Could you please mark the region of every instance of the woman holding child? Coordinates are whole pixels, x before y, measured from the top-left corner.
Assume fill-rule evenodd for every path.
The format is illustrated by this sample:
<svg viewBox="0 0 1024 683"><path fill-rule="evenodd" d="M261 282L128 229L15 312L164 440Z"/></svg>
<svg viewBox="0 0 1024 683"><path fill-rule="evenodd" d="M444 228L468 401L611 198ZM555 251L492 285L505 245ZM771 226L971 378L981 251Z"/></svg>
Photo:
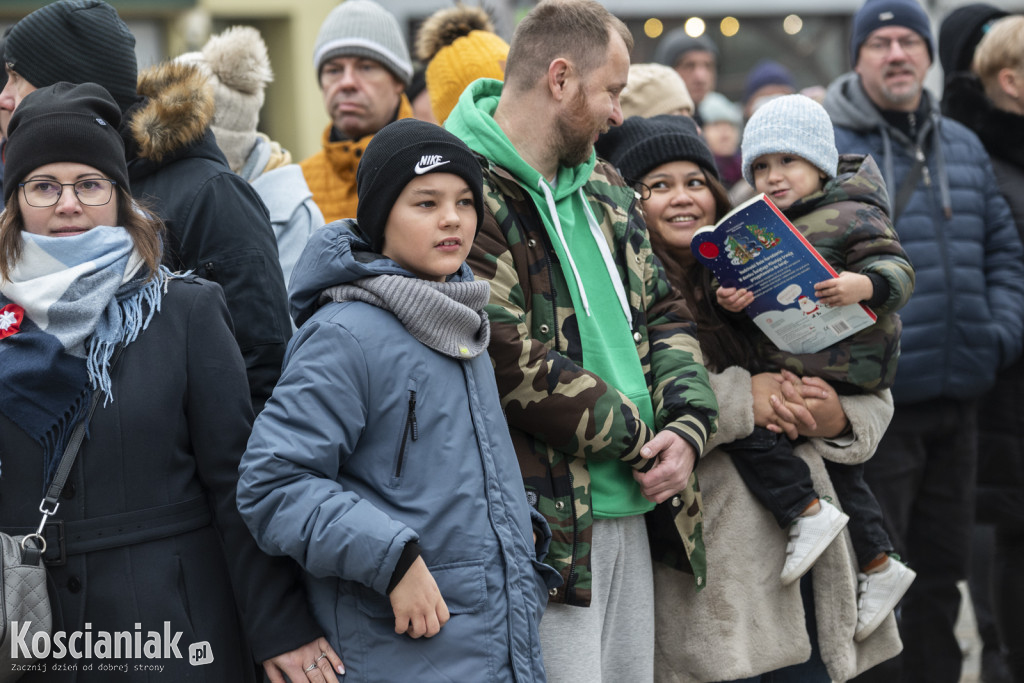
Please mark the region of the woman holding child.
<svg viewBox="0 0 1024 683"><path fill-rule="evenodd" d="M790 438L804 437L793 450L808 466L814 489L821 498L836 498L823 459L854 464L869 459L891 416L892 406L888 392L839 396L825 380L746 370L758 366L750 338L730 332L724 313L708 314L714 294L688 247L697 228L717 222L729 209L727 194L720 182L713 158L689 118L661 116L648 119L633 117L601 138L599 149L640 191L654 249L662 259L673 283L684 293L698 323L698 335L720 407L719 428L699 464L704 502L708 584L698 593L687 577L657 562L655 571L657 656L655 677L660 681L721 681L750 677L754 681L844 681L899 652L900 646L894 621L890 615L863 642L855 642L859 564L846 531L823 551L806 579L784 586L779 576L787 556L787 533L748 489L723 445L745 438L758 427L784 431Z"/></svg>

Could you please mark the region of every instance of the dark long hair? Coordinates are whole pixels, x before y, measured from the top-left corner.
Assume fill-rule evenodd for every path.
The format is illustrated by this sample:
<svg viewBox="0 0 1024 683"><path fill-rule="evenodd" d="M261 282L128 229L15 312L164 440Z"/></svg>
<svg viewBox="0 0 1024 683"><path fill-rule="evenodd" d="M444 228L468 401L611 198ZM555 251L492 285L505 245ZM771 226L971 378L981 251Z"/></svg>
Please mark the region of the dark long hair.
<svg viewBox="0 0 1024 683"><path fill-rule="evenodd" d="M751 336L756 330L743 313L736 316L720 310L714 300L711 272L696 260L689 248L679 248L668 244L657 230L649 230L652 249L665 268L669 282L680 291L696 324L696 334L707 367L718 372L735 365L753 371L757 369L757 356L751 342ZM728 192L719 180L704 171L705 181L715 200L716 215L714 220L720 220L731 208ZM642 197L650 195L644 192L647 188L637 185Z"/></svg>

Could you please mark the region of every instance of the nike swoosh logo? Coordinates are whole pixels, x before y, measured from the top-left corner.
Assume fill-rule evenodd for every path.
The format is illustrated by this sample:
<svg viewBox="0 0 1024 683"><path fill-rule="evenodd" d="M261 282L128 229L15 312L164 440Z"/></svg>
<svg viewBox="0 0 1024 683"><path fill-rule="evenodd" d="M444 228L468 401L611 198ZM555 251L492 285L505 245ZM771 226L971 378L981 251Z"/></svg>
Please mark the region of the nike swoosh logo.
<svg viewBox="0 0 1024 683"><path fill-rule="evenodd" d="M419 161L414 169L414 172L419 175L430 171L440 166L450 163L450 160L433 163L423 167Z"/></svg>

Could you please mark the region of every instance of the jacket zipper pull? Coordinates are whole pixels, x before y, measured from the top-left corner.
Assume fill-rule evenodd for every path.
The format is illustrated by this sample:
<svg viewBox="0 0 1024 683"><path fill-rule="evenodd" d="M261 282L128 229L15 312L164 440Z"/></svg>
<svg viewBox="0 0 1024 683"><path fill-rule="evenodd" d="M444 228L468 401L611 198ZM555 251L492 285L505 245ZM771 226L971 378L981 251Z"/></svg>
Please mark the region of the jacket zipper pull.
<svg viewBox="0 0 1024 683"><path fill-rule="evenodd" d="M922 176L925 186L931 186L931 181L930 172L925 161L925 156L921 148L917 146L915 155L918 162L923 164L922 169Z"/></svg>
<svg viewBox="0 0 1024 683"><path fill-rule="evenodd" d="M418 440L418 426L415 412L416 398L416 394L415 390L410 390L409 409L409 416L411 428L411 436L413 441Z"/></svg>

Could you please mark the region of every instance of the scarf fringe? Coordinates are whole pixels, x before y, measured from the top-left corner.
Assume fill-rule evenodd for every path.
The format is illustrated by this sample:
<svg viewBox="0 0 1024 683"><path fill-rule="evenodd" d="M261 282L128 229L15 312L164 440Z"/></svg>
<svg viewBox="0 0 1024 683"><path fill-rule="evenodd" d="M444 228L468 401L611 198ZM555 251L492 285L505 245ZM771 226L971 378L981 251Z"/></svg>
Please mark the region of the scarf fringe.
<svg viewBox="0 0 1024 683"><path fill-rule="evenodd" d="M126 345L136 340L139 334L147 328L155 314L159 312L162 304L162 296L169 280L178 277L164 266L160 266L152 278L131 296L117 302L117 306L121 319L121 334L119 338L102 340L94 336L89 339L87 345L87 368L92 389L102 391L105 396L103 406L107 405L114 400L111 391L110 360L118 344Z"/></svg>
<svg viewBox="0 0 1024 683"><path fill-rule="evenodd" d="M93 391L84 391L71 407L52 428L45 433L42 440L44 477L43 478L43 493L49 485L71 433L79 422L86 417L92 396Z"/></svg>

